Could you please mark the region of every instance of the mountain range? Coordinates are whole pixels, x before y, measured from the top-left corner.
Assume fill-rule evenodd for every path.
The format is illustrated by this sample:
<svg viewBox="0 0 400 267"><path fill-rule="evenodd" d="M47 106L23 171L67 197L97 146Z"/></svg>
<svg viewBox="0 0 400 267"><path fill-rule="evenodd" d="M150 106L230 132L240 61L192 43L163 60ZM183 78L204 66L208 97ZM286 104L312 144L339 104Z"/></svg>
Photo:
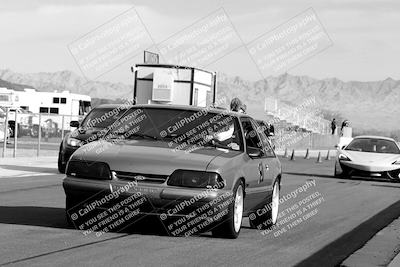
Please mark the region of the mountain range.
<svg viewBox="0 0 400 267"><path fill-rule="evenodd" d="M249 81L237 76L230 76L226 74L218 73L217 98L225 97L229 100L236 96L243 100L251 111L261 113L264 107L264 99L268 97L277 99L281 102L295 107L300 104L304 99L315 98L315 106L327 120L336 117L340 119L348 119L354 127L365 130L377 130L390 131L400 129L400 81L389 78L381 81L362 82L356 81L342 81L336 78L316 79L306 76L296 76L285 73L279 76L271 76L259 81ZM93 98L106 99L111 102L117 99L131 99L134 85L97 81L88 81L84 78L68 70L56 72L19 73L6 69L0 71L0 87L15 88L19 89L32 87L42 91L67 90L71 92L89 95Z"/></svg>

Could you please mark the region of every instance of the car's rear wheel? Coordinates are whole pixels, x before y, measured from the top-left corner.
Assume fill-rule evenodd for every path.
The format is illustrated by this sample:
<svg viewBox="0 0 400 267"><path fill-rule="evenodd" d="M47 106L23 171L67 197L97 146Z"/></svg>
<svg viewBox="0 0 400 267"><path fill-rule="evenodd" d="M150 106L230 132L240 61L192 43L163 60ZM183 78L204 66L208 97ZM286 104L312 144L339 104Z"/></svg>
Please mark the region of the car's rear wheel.
<svg viewBox="0 0 400 267"><path fill-rule="evenodd" d="M228 214L224 218L223 222L213 229L212 228L212 232L213 236L218 237L229 238L234 239L238 237L241 229L243 215L244 205L244 189L243 182L239 181L234 188L233 200L231 202L228 207Z"/></svg>
<svg viewBox="0 0 400 267"><path fill-rule="evenodd" d="M261 230L270 228L277 223L279 210L280 188L279 181L277 180L274 184L272 193L270 197L268 198L267 205L271 207L268 211L261 215L253 213L254 216L250 216L249 219L251 229L252 228Z"/></svg>

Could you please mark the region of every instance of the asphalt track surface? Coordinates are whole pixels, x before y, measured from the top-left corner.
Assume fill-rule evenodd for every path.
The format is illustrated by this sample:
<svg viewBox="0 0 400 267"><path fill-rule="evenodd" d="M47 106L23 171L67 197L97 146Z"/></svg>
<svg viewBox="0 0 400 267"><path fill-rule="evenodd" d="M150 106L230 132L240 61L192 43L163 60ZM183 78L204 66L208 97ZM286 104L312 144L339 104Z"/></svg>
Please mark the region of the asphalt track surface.
<svg viewBox="0 0 400 267"><path fill-rule="evenodd" d="M301 217L312 209L317 213L294 226L294 219L263 235L259 230L249 228L248 219L244 219L242 230L238 239L234 240L214 238L208 233L187 237L172 237L165 234L162 225L156 221L148 221L121 233L107 233L99 237L93 235L85 236L79 231L68 227L65 221L64 210L65 197L61 186L63 175L57 174L55 168L39 169L35 176L11 177L0 176L0 266L106 266L110 265L133 266L208 266L212 265L233 266L336 266L373 236L378 231L400 215L399 184L386 182L355 179L337 179L332 177L333 169L333 160L317 164L314 159L309 160L299 159L292 161L282 159L284 172L281 196L286 196L308 182L315 180L315 185L284 202L280 207L280 211L284 211L312 195L324 199L297 218ZM30 171L35 172L35 167L31 167ZM282 216L281 221L288 217Z"/></svg>

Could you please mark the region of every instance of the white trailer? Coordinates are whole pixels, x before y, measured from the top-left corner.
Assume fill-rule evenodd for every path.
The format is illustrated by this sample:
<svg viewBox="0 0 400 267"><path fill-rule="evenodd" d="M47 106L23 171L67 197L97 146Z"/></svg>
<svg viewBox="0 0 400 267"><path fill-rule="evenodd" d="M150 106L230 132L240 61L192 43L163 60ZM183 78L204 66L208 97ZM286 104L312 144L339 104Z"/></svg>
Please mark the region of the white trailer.
<svg viewBox="0 0 400 267"><path fill-rule="evenodd" d="M10 122L13 122L15 117L15 112L18 112L17 117L18 123L24 125L27 123L33 126L38 126L39 122L39 113L41 117L41 124L43 127L45 123L55 123L58 129L69 129L69 122L72 120L78 120L89 112L91 105L91 96L71 93L68 91L56 92L41 92L34 89L24 89L23 91L19 91L2 88L0 88L0 107L4 107L10 109L9 118Z"/></svg>

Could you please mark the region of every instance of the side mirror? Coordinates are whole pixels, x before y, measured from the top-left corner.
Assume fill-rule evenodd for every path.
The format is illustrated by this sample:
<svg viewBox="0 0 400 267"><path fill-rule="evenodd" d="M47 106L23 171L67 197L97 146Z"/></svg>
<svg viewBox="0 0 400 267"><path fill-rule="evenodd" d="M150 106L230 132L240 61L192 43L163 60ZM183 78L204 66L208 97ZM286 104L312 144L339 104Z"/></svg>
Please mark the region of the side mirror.
<svg viewBox="0 0 400 267"><path fill-rule="evenodd" d="M247 155L248 153L249 157L254 158L258 158L262 156L263 155L263 151L259 148L249 147L247 147Z"/></svg>
<svg viewBox="0 0 400 267"><path fill-rule="evenodd" d="M70 127L73 127L78 128L79 126L79 122L77 121L70 121Z"/></svg>

